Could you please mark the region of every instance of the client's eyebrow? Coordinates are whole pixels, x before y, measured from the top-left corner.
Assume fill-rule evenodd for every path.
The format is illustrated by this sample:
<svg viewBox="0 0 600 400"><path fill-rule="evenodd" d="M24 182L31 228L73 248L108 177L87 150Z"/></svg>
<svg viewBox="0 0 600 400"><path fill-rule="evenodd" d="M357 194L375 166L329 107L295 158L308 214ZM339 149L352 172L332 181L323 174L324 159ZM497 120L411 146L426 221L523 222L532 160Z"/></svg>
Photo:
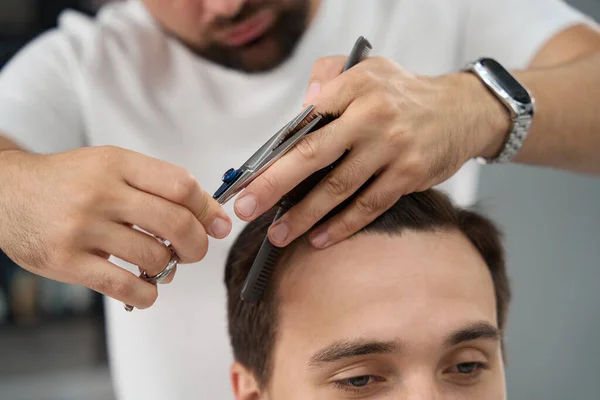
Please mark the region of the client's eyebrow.
<svg viewBox="0 0 600 400"><path fill-rule="evenodd" d="M499 329L487 322L482 321L473 323L465 327L460 329L449 335L445 342L445 347L452 347L465 342L481 339L494 340L500 340L501 336Z"/></svg>
<svg viewBox="0 0 600 400"><path fill-rule="evenodd" d="M309 366L319 366L320 364L336 362L343 359L367 355L397 353L403 345L399 342L393 341L382 341L362 339L347 341L338 341L331 344L317 352L309 361Z"/></svg>

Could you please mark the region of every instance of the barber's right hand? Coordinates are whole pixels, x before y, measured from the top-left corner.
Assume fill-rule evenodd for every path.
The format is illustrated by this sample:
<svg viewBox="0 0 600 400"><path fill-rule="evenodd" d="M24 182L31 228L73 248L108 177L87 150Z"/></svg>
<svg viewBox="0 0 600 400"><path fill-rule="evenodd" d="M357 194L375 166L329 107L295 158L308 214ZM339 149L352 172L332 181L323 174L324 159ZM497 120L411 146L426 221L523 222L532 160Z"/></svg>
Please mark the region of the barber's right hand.
<svg viewBox="0 0 600 400"><path fill-rule="evenodd" d="M221 239L230 233L231 220L221 206L207 193L203 191L192 175L182 168L135 152L114 147L90 147L52 155L36 155L14 150L0 152L0 248L17 264L33 273L62 282L82 285L108 296L141 309L150 307L157 298L157 287L108 261L110 254L135 265L152 277L165 268L171 258L170 250L156 238L132 227L137 226L150 233L170 241L182 264L196 262L204 258L208 247L208 235Z"/></svg>

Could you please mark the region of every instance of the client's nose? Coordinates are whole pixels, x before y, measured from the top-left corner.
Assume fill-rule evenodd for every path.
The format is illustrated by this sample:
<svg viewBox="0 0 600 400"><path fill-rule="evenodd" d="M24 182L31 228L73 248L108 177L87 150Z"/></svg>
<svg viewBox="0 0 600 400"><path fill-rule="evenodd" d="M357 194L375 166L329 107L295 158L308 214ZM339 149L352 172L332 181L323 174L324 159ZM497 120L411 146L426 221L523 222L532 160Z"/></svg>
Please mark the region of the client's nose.
<svg viewBox="0 0 600 400"><path fill-rule="evenodd" d="M406 376L402 386L401 395L395 398L399 400L442 400L442 397L439 392L435 377L428 373L422 372L417 374L413 374L409 377Z"/></svg>

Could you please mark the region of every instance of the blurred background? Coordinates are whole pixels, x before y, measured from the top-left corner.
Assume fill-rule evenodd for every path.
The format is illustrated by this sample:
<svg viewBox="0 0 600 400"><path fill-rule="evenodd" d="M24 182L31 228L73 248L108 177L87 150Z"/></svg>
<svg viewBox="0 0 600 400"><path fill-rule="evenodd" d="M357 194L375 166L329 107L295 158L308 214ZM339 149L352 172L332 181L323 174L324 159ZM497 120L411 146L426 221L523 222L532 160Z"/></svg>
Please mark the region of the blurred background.
<svg viewBox="0 0 600 400"><path fill-rule="evenodd" d="M0 400L112 400L113 396L107 365L102 300L100 296L82 287L61 284L37 277L17 267L0 250ZM55 26L58 14L66 8L75 9L93 16L104 0L0 0L0 69L23 46L39 34Z"/></svg>
<svg viewBox="0 0 600 400"><path fill-rule="evenodd" d="M600 314L597 310L600 298L600 180L560 172L515 166L484 167L480 184L480 199L484 210L500 223L506 235L514 299L509 320L507 379L510 399L533 399L598 398L597 377L600 366ZM0 400L68 400L72 399L113 400L107 364L102 303L100 296L80 287L60 284L36 277L16 267L0 251ZM104 0L0 0L0 68L25 44L40 33L53 27L61 10L71 8L93 15ZM600 21L600 0L573 0L569 2Z"/></svg>

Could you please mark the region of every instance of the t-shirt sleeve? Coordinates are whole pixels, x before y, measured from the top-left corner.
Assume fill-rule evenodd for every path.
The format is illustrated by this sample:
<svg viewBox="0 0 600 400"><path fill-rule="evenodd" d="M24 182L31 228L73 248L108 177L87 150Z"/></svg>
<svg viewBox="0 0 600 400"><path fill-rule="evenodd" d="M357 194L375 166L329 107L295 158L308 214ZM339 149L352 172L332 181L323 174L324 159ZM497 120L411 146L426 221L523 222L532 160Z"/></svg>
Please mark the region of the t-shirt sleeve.
<svg viewBox="0 0 600 400"><path fill-rule="evenodd" d="M80 106L75 88L78 77L73 48L67 36L58 29L42 35L26 46L0 71L0 134L7 137L29 151L40 153L52 153L70 150L84 145L84 139Z"/></svg>
<svg viewBox="0 0 600 400"><path fill-rule="evenodd" d="M467 0L467 17L462 62L466 63L481 57L489 57L494 58L509 68L518 69L527 67L539 50L554 36L566 28L583 23L594 24L593 20L561 0Z"/></svg>

